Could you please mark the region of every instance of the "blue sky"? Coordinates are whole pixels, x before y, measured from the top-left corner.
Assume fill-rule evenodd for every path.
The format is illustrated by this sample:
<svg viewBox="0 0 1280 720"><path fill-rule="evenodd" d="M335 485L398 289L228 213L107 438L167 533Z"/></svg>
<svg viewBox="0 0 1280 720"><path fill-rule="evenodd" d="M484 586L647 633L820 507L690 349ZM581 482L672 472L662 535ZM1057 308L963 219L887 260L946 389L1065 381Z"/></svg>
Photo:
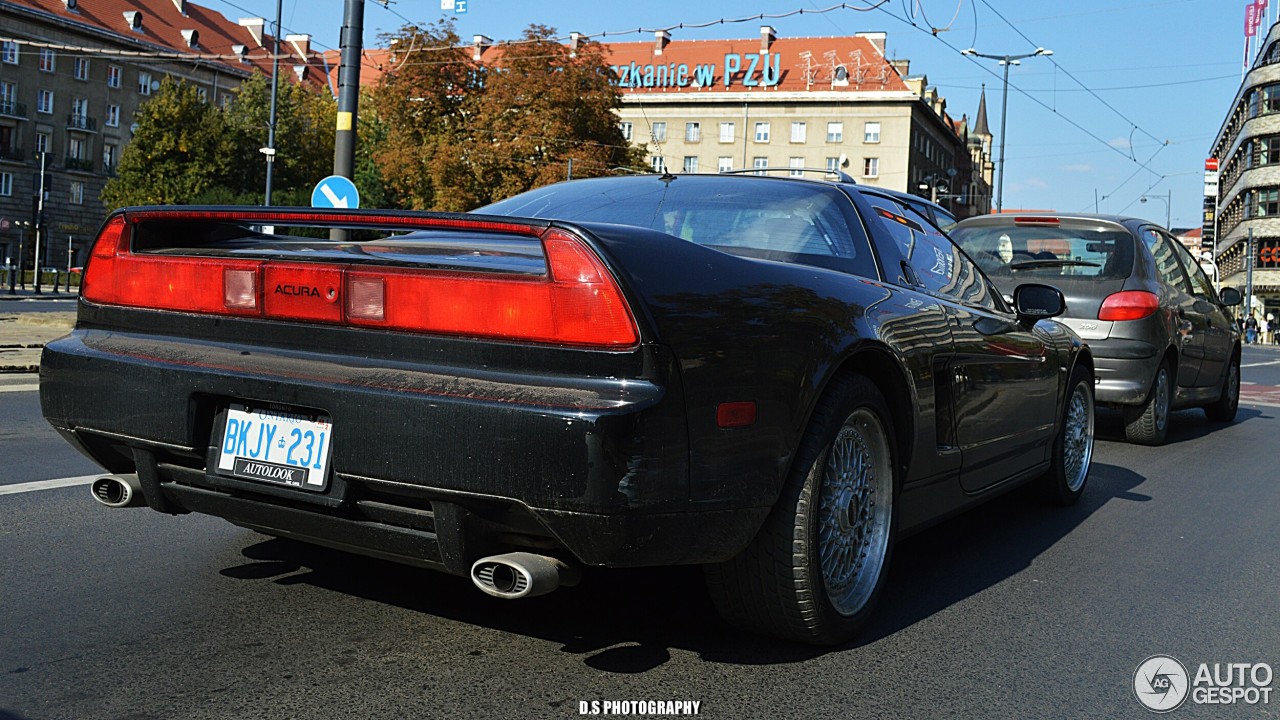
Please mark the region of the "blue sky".
<svg viewBox="0 0 1280 720"><path fill-rule="evenodd" d="M833 36L865 31L887 31L887 55L911 60L911 75L925 75L946 99L950 114L974 116L982 84L986 83L990 128L999 133L1001 69L994 61L968 58L957 51L970 47L991 55L1026 53L1042 46L1053 51L1052 58L1034 57L1011 69L1004 188L1004 208L1090 210L1131 214L1163 222L1168 204L1175 228L1201 225L1204 159L1242 80L1245 0L1078 0L1071 2L992 0L889 0L870 10L871 0L847 2L857 8L816 13L837 3L820 0L646 2L467 0L467 14L442 12L440 0L400 0L385 8L376 0L366 0L365 44L379 45L378 33L395 31L407 18L421 22L453 16L464 39L480 33L497 40L517 38L531 22L586 34L610 33L604 40L651 40L653 28L752 17L744 22L672 30L673 39L757 37L760 24L772 24L783 37ZM315 45L337 48L343 0L282 0L284 32L311 33ZM270 0L196 0L234 19L250 15L273 18L276 4ZM802 10L803 14L762 20L753 16Z"/></svg>

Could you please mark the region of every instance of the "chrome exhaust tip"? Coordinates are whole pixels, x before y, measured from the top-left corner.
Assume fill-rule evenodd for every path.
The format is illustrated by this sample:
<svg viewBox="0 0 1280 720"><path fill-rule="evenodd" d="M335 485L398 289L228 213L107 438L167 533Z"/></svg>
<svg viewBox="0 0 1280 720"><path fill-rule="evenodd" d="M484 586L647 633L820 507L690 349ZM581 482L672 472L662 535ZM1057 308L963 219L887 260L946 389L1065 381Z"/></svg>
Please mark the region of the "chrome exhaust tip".
<svg viewBox="0 0 1280 720"><path fill-rule="evenodd" d="M117 508L140 506L146 505L137 474L112 474L102 476L93 481L90 487L93 497L100 503L108 507Z"/></svg>
<svg viewBox="0 0 1280 720"><path fill-rule="evenodd" d="M485 557L474 563L471 572L471 579L478 588L487 594L504 599L517 599L547 594L563 585L571 586L577 584L580 578L578 569L556 558L524 552L514 552L501 555Z"/></svg>

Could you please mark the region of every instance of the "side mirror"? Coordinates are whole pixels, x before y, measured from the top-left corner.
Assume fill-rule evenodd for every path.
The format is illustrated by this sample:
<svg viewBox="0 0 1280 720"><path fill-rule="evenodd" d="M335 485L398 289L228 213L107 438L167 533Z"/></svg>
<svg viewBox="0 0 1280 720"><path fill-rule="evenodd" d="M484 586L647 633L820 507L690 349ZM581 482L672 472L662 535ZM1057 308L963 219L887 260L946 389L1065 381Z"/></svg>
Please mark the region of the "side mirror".
<svg viewBox="0 0 1280 720"><path fill-rule="evenodd" d="M1048 285L1028 283L1017 286L1014 291L1014 307L1020 321L1032 324L1037 321L1054 317L1063 314L1066 309L1065 296L1056 288Z"/></svg>
<svg viewBox="0 0 1280 720"><path fill-rule="evenodd" d="M1220 290L1219 296L1222 304L1229 307L1239 305L1243 302L1239 290L1233 287L1225 287Z"/></svg>

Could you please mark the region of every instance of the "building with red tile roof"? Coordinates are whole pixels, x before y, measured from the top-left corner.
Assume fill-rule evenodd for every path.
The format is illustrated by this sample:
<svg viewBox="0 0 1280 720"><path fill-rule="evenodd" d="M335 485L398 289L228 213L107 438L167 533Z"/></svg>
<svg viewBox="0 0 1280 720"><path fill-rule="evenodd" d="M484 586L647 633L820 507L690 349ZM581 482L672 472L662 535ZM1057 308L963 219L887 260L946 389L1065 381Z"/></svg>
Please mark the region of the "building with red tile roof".
<svg viewBox="0 0 1280 720"><path fill-rule="evenodd" d="M217 12L185 0L0 0L0 235L0 251L16 263L20 239L13 223L32 219L32 197L38 193L38 152L45 151L50 168L41 265L66 266L71 246L71 265L83 264L85 248L103 219L104 209L98 197L132 135L133 115L166 75L193 84L210 102L227 103L238 85L256 71L270 75L275 42L263 17L230 20ZM328 83L324 56L312 50L309 35L291 35L280 39L280 77L321 87ZM29 230L22 238L29 263L32 238Z"/></svg>

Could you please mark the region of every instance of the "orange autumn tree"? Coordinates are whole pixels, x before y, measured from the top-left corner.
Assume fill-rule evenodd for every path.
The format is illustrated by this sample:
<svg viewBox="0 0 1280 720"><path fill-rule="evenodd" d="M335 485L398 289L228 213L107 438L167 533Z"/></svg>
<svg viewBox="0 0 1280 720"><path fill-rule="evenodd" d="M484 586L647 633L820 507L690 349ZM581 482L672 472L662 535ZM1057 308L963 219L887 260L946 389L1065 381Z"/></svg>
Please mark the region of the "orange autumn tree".
<svg viewBox="0 0 1280 720"><path fill-rule="evenodd" d="M408 25L390 39L397 56L395 66L374 94L374 104L388 134L376 155L387 183L410 207L462 212L549 183L572 177L598 176L642 164L642 156L622 136L615 110L622 104L601 46L582 42L575 51L554 40L555 29L533 24L519 41L491 49L495 59L483 64L474 62L449 21L422 28Z"/></svg>

